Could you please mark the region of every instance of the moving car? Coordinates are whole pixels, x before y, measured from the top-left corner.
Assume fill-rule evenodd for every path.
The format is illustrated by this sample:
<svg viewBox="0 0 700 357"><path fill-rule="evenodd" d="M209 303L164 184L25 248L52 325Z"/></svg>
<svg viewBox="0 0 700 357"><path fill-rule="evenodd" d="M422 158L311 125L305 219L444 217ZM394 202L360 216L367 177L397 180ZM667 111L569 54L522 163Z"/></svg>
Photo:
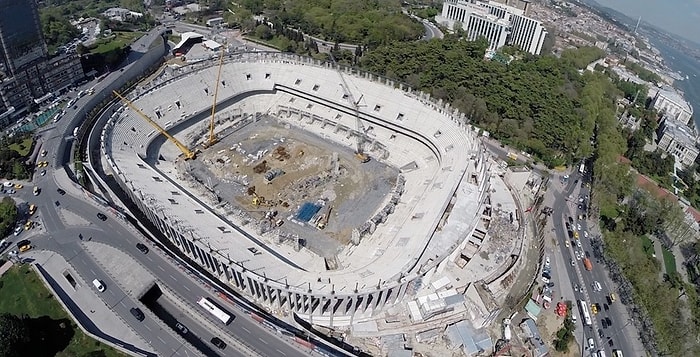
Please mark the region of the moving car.
<svg viewBox="0 0 700 357"><path fill-rule="evenodd" d="M104 285L100 280L96 279L94 279L92 283L99 292L104 292L106 289Z"/></svg>
<svg viewBox="0 0 700 357"><path fill-rule="evenodd" d="M222 350L226 348L227 344L222 341L221 339L217 337L213 337L210 342L215 346Z"/></svg>
<svg viewBox="0 0 700 357"><path fill-rule="evenodd" d="M149 251L148 247L145 244L139 243L136 244L137 249L139 249L143 254L147 254Z"/></svg>
<svg viewBox="0 0 700 357"><path fill-rule="evenodd" d="M138 308L131 308L130 311L133 316L139 321L143 321L145 317L145 316L142 311Z"/></svg>
<svg viewBox="0 0 700 357"><path fill-rule="evenodd" d="M105 221L107 220L107 216L102 213L97 213L97 216L100 220Z"/></svg>
<svg viewBox="0 0 700 357"><path fill-rule="evenodd" d="M20 225L19 225L15 228L14 233L14 235L17 236L23 231L23 227Z"/></svg>

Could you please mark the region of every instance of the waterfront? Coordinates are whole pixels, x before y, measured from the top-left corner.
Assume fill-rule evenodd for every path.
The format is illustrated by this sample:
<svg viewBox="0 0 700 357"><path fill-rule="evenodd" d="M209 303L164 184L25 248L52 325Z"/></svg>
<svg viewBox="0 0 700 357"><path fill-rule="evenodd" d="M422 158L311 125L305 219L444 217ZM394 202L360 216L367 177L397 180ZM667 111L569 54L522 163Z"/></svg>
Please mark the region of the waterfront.
<svg viewBox="0 0 700 357"><path fill-rule="evenodd" d="M674 48L667 46L663 42L652 39L652 45L660 51L669 68L674 71L681 72L683 76L688 76L688 78L681 81L675 81L674 86L684 92L686 100L692 105L694 112L694 117L696 128L700 127L700 116L698 110L700 110L700 75L700 64L697 60Z"/></svg>

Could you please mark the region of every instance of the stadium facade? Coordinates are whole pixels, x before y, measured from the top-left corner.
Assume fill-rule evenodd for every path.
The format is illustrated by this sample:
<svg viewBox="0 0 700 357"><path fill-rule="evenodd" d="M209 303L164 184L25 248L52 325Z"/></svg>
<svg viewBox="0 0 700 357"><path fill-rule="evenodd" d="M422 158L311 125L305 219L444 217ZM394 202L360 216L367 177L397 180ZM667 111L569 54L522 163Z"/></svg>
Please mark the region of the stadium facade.
<svg viewBox="0 0 700 357"><path fill-rule="evenodd" d="M173 174L181 152L125 106L116 106L101 135L101 150L116 181L142 213L184 254L225 283L274 313L294 313L312 323L327 326L344 326L375 317L378 313L415 296L416 291L436 277L447 262L457 259L482 218L489 185L487 161L476 130L465 123L465 116L446 104L375 75L344 68L343 74L357 98L364 98L366 104L360 111L360 117L372 130L370 155L400 170L397 187L367 223L372 228L361 239L338 254L336 267L330 270L326 260L296 245L280 241L275 234L259 235L237 214L217 204ZM303 129L352 150L355 135L367 135L354 129L354 110L341 87L342 79L337 68L309 58L277 53L256 52L226 55L222 69L218 121L232 125L255 125L261 116L270 115L289 125ZM181 68L164 71L157 79L131 93L130 100L181 141L193 146L202 140L201 125L211 111L211 94L216 83L218 60L213 59Z"/></svg>

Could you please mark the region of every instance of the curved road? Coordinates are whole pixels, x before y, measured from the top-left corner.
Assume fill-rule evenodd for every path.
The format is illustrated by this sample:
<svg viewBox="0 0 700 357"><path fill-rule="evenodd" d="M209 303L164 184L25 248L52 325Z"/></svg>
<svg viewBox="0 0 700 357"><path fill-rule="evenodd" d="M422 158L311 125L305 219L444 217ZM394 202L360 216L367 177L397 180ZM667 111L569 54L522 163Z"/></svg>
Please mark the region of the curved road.
<svg viewBox="0 0 700 357"><path fill-rule="evenodd" d="M98 205L71 182L63 166L69 164L73 128L83 120L81 107L92 97L86 96L76 102L77 109L67 108L64 119L39 131L44 139L43 148L50 150L47 157L37 159L50 161L45 176L35 175L33 184L41 188L41 194L35 198L27 187L17 193L27 201L36 204L38 208L34 219L42 222L45 232L51 232L33 236L31 240L34 247L56 252L63 256L86 281L85 286L91 286L90 281L95 278L102 280L108 288L99 295L112 310L119 315L140 335L151 343L158 355L196 356L201 353L182 343L174 330L164 331L161 326L147 317L143 322L139 322L130 315L129 308L140 305L130 295L120 289L118 284L83 250L80 235L93 241L107 244L126 253L149 270L158 279L158 283L164 285L192 304L202 296L209 296L216 300L207 289L153 249L147 254L142 253L134 246L143 239L130 230L124 221L104 211L109 218L105 221L99 220L96 215L99 211ZM243 340L261 356L307 356L308 352L296 348L240 311L218 301L237 317L224 329L238 340ZM183 319L191 331L207 343L213 335L206 327L201 326L187 316L194 314L203 314L202 311L180 311L177 319ZM66 225L60 215L60 210L68 210L88 221L88 227ZM99 83L89 83L78 90L95 85L96 93L122 74L115 72ZM153 32L133 44L132 49L145 51L154 37ZM228 349L216 352L228 356L249 356L251 351L236 351L230 343ZM68 192L63 196L56 191L60 188Z"/></svg>

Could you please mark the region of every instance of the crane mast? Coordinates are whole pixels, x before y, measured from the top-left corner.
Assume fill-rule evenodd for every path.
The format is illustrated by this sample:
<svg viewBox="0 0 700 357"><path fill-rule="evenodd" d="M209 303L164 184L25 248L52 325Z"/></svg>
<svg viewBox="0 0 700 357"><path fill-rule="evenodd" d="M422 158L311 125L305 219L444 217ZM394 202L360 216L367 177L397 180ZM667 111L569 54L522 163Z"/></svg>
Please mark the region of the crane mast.
<svg viewBox="0 0 700 357"><path fill-rule="evenodd" d="M204 146L209 147L215 144L218 140L214 133L214 125L216 109L216 105L217 101L219 86L221 75L223 62L224 52L223 46L220 56L218 71L216 83L215 88L214 97L212 106L210 123L209 138L208 143Z"/></svg>
<svg viewBox="0 0 700 357"><path fill-rule="evenodd" d="M369 155L365 154L363 150L363 137L365 132L364 127L360 119L359 110L359 104L362 99L363 95L356 101L341 70L338 66L331 52L329 55L334 64L342 82L341 86L346 97L350 104L352 105L354 112L357 135L356 136L356 150L355 155L357 159L363 163L371 161Z"/></svg>
<svg viewBox="0 0 700 357"><path fill-rule="evenodd" d="M113 91L114 95L121 100L131 109L141 116L145 120L175 145L183 154L186 160L195 159L196 153L192 151L170 134L163 128L140 110L130 101L121 95L117 91Z"/></svg>

